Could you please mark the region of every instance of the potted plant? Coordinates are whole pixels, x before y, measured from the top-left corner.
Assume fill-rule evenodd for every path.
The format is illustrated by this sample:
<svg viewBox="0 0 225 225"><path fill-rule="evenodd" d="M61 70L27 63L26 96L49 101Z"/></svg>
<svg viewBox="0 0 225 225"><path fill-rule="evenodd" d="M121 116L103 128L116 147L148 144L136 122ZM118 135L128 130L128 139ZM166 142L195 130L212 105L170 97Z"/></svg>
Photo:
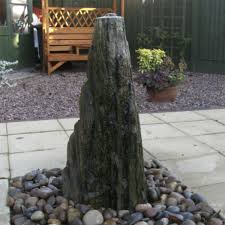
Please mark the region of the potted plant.
<svg viewBox="0 0 225 225"><path fill-rule="evenodd" d="M186 70L186 63L182 59L177 68L170 57L168 57L164 51L160 49L152 49L154 50L146 49L139 49L136 51L138 54L138 64L140 73L141 73L138 79L146 88L149 95L148 101L160 101L158 102L174 101L177 96L177 85L182 82L185 78L184 73L185 68Z"/></svg>

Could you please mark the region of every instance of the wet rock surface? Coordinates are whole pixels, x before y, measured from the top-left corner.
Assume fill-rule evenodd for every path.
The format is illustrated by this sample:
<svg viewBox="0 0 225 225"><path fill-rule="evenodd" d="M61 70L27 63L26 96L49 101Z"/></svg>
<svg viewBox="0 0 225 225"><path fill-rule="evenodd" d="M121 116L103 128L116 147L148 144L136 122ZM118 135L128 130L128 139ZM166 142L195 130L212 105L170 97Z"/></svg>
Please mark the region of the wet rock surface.
<svg viewBox="0 0 225 225"><path fill-rule="evenodd" d="M171 178L171 174L166 168L160 167L156 160L149 163L145 162L145 168L147 183L147 190L151 190L148 196L148 203L141 202L133 209L127 210L127 209L116 211L112 209L98 208L100 209L94 209L89 205L84 204L72 201L63 197L61 188L62 184L61 173L61 169L47 170L39 170L33 171L27 175L15 178L10 181L10 185L8 199L8 204L11 210L11 224L16 225L96 225L166 225L170 224L175 225L221 225L225 224L219 213L214 211L208 204L204 196L193 192L180 181L176 178ZM27 180L33 182L35 188L31 190L25 190ZM181 189L177 190L169 181L173 179ZM42 182L36 177L48 177L48 183ZM157 195L157 199L152 200L153 189ZM54 178L58 180L57 187L53 184ZM40 191L47 190L46 194L39 195ZM160 173L155 173L155 169L160 170ZM18 180L22 182L18 185ZM168 202L173 203L168 205Z"/></svg>

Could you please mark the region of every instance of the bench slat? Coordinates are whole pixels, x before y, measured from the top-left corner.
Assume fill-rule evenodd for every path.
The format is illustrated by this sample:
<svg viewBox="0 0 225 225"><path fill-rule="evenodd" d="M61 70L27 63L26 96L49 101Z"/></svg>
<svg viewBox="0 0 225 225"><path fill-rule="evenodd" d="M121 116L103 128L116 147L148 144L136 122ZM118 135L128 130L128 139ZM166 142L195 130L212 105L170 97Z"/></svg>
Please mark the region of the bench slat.
<svg viewBox="0 0 225 225"><path fill-rule="evenodd" d="M92 36L94 35L90 34L52 34L50 35L49 36L49 40L92 40Z"/></svg>
<svg viewBox="0 0 225 225"><path fill-rule="evenodd" d="M92 42L92 40L49 40L49 45L54 45L58 46L63 45L80 46L86 46L90 47Z"/></svg>
<svg viewBox="0 0 225 225"><path fill-rule="evenodd" d="M58 54L57 53L55 54L49 54L48 56L48 60L52 62L55 61L87 61L88 59L88 55L84 55L70 54L60 54L62 53Z"/></svg>
<svg viewBox="0 0 225 225"><path fill-rule="evenodd" d="M50 46L49 49L51 51L72 51L73 47L71 46Z"/></svg>
<svg viewBox="0 0 225 225"><path fill-rule="evenodd" d="M68 35L68 33L73 34L90 34L94 32L94 27L75 27L77 28L71 27L56 27L58 28L49 27L49 34L54 33L63 34L67 33Z"/></svg>

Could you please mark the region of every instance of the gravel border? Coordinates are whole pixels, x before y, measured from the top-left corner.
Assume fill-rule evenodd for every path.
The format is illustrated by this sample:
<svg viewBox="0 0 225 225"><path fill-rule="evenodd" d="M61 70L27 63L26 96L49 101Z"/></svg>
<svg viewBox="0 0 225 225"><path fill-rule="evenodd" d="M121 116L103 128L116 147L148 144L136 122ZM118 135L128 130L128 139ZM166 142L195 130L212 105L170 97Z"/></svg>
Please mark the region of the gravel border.
<svg viewBox="0 0 225 225"><path fill-rule="evenodd" d="M5 86L0 88L0 122L33 120L62 118L69 117L79 117L79 98L82 86L86 80L86 73L78 70L72 72L62 72L60 71L50 76L36 72L30 72L30 78L28 72L17 72L17 76L13 75L13 82L18 84L14 87ZM146 101L147 98L145 89L135 81L134 84L138 108L140 113L162 112L169 111L175 111L198 110L206 109L225 108L225 75L200 74L188 73L186 81L179 88L179 93L176 101L172 103L153 103ZM15 79L20 77L20 75L27 78L16 80Z"/></svg>

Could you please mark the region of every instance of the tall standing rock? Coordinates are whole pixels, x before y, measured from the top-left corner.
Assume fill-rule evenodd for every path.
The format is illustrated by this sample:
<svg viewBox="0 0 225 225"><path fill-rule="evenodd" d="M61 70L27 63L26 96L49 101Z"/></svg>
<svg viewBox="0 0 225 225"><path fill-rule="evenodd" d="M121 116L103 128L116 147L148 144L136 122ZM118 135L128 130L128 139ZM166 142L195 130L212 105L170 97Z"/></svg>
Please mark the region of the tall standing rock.
<svg viewBox="0 0 225 225"><path fill-rule="evenodd" d="M64 194L75 201L84 201L89 203L96 207L102 206L117 209L133 208L137 203L145 201L145 182L143 164L143 153L139 121L132 82L132 74L129 47L126 38L124 20L122 17L112 16L106 16L97 19L93 41L93 45L89 54L89 63L88 80L82 89L80 100L80 119L75 125L74 131L70 138L68 145L67 160L67 165L63 172L64 185L63 190Z"/></svg>

